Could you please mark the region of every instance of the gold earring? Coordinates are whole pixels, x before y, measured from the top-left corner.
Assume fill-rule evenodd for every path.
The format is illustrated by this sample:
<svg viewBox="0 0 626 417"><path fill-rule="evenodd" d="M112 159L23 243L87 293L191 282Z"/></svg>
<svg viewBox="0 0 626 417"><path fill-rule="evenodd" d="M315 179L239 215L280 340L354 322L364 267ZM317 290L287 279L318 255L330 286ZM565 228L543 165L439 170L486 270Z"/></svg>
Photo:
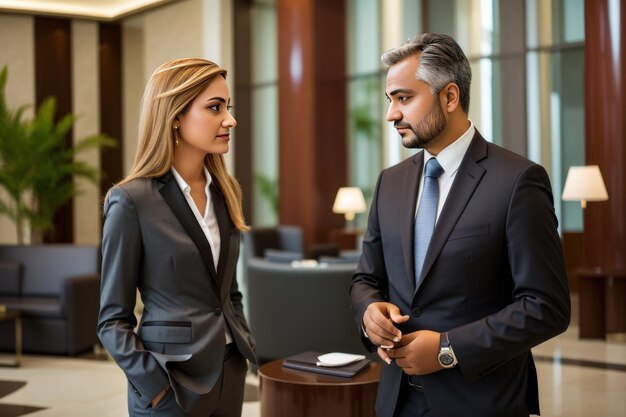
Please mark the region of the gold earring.
<svg viewBox="0 0 626 417"><path fill-rule="evenodd" d="M179 128L179 127L180 126L174 126L175 134L175 144L177 148L179 144L178 134Z"/></svg>

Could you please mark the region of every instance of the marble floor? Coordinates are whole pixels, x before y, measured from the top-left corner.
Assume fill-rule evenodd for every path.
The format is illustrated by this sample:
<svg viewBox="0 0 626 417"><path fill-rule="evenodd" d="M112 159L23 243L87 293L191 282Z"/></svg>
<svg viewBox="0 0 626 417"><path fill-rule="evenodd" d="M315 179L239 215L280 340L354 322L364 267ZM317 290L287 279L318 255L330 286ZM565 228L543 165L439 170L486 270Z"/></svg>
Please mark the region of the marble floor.
<svg viewBox="0 0 626 417"><path fill-rule="evenodd" d="M0 382L0 417L15 417L23 415L35 417L117 417L126 415L126 386L123 373L111 361L82 358L72 358L26 355L20 368L0 368L0 380L5 382L4 388ZM578 330L575 318L567 332L533 349L539 376L540 398L543 417L626 417L626 343L591 340L578 340ZM247 379L247 389L243 417L256 417L260 416L259 403L255 399L259 380L251 373ZM575 310L573 316L577 317Z"/></svg>

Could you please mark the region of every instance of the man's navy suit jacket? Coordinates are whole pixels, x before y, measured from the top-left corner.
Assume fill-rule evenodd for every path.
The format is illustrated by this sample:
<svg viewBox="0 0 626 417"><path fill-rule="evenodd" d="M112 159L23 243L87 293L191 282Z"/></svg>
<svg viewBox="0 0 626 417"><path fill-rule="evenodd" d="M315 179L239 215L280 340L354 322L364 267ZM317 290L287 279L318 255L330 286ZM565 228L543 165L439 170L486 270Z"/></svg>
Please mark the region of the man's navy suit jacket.
<svg viewBox="0 0 626 417"><path fill-rule="evenodd" d="M366 307L372 302L387 301L398 306L403 314L410 314L410 321L398 326L404 334L422 329L448 333L450 341L459 362L458 366L421 377L425 396L433 416L517 417L539 412L537 376L530 348L566 330L570 317L570 298L549 178L542 167L520 156L487 142L476 132L460 166L439 217L424 262L421 285L416 290L413 261L413 235L418 187L423 165L423 152L383 171L379 176L370 210L368 225L363 244L363 251L351 290L351 306L360 327ZM402 378L407 378L394 362L383 366L377 401L378 417L393 417ZM371 349L376 348L364 337L365 344Z"/></svg>

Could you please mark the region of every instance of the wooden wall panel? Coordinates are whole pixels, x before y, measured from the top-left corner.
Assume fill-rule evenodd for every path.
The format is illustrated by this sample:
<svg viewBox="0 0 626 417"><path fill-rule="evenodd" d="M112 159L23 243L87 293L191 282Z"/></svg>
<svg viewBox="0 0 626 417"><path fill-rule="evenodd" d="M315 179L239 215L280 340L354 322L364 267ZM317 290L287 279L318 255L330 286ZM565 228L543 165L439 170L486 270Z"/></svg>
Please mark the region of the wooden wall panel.
<svg viewBox="0 0 626 417"><path fill-rule="evenodd" d="M252 140L252 128L253 124L252 111L252 96L251 92L252 76L252 54L251 47L252 43L251 36L252 27L251 6L250 0L234 0L234 41L236 53L234 55L235 69L234 90L234 96L236 103L236 118L238 123L236 128L235 147L235 176L241 185L243 196L243 210L247 223L251 224L253 220L254 204L254 180L252 151L253 147Z"/></svg>
<svg viewBox="0 0 626 417"><path fill-rule="evenodd" d="M626 270L626 180L626 74L626 7L619 7L615 10L610 10L611 0L585 0L585 139L586 165L598 164L604 178L610 200L605 202L589 203L584 212L584 242L585 266L613 270ZM619 16L608 16L616 11ZM614 25L615 20L620 24Z"/></svg>
<svg viewBox="0 0 626 417"><path fill-rule="evenodd" d="M71 65L71 29L70 20L44 17L35 17L34 25L35 35L35 89L36 105L39 106L47 97L54 96L57 102L56 115L57 119L72 112ZM44 242L50 242L69 243L73 242L73 203L69 202L60 208L55 215L54 221L57 233L44 235ZM71 132L66 139L66 145L71 146L72 137Z"/></svg>
<svg viewBox="0 0 626 417"><path fill-rule="evenodd" d="M562 243L566 268L570 290L572 292L578 292L577 270L583 267L583 233L579 232L564 232L562 236Z"/></svg>
<svg viewBox="0 0 626 417"><path fill-rule="evenodd" d="M123 167L122 99L122 58L121 27L116 24L99 23L99 31L100 113L100 131L115 139L119 143L115 148L103 148L100 155L100 164L103 172L101 184L101 193L103 197L112 185L122 179L124 174Z"/></svg>

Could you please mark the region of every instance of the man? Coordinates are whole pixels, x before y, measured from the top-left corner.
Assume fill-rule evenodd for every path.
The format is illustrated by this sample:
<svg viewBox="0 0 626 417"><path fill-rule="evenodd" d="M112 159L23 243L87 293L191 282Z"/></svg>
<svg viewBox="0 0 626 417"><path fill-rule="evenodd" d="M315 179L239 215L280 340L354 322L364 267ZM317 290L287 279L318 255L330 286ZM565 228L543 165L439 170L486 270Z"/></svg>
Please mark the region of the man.
<svg viewBox="0 0 626 417"><path fill-rule="evenodd" d="M384 360L377 400L378 417L438 416L515 417L539 413L537 376L530 348L566 330L570 317L570 300L549 179L543 167L486 141L468 118L471 70L467 59L454 39L444 35L423 34L384 54L381 60L389 66L385 91L390 103L386 119L394 124L406 148L424 148L414 156L381 172L376 186L363 245L363 252L351 289L351 306L363 331L364 343Z"/></svg>

